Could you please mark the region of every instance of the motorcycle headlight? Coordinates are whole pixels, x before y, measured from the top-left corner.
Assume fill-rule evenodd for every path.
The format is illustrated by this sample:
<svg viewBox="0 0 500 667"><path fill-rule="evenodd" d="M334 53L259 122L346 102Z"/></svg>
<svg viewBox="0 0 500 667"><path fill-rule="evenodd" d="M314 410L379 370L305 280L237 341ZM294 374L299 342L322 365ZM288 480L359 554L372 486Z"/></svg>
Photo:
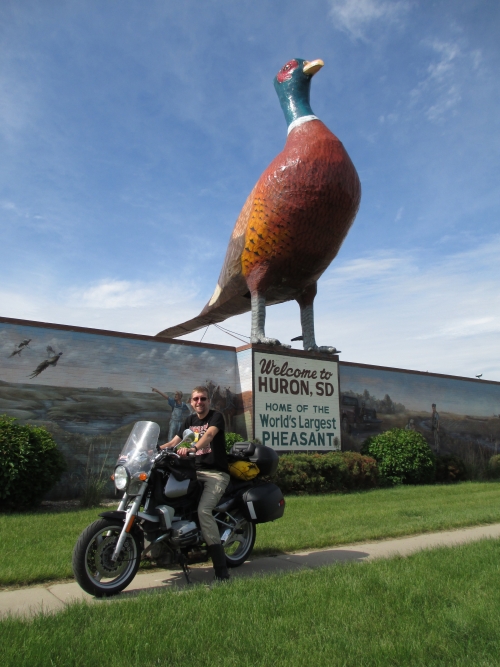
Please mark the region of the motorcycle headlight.
<svg viewBox="0 0 500 667"><path fill-rule="evenodd" d="M115 468L114 476L114 480L115 486L117 490L121 491L126 489L129 483L130 477L127 469L124 466L120 465Z"/></svg>

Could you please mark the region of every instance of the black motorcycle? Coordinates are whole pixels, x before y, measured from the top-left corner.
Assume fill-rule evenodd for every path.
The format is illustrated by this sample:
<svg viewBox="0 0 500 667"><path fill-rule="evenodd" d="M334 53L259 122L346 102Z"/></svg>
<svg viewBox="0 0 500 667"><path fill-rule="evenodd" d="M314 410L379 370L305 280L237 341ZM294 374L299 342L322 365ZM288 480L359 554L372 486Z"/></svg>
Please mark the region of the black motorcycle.
<svg viewBox="0 0 500 667"><path fill-rule="evenodd" d="M141 559L148 558L161 567L180 565L189 584L189 565L208 561L208 553L200 529L197 512L202 486L196 479L193 457L181 457L173 450L157 450L160 427L154 422L142 421L135 424L119 457L114 472L115 488L124 493L117 510L102 512L99 519L86 528L79 537L73 552L73 569L76 580L85 591L97 597L115 595L127 587L136 575ZM245 464L259 473L252 479L239 479L232 477L223 497L214 511L214 517L218 525L228 567L237 567L243 564L253 550L256 534L256 524L276 520L284 515L285 502L279 487L266 480L276 472L278 461L277 453L270 448L252 443L236 443L229 455L230 461L245 474ZM191 442L196 435L187 429L178 448Z"/></svg>

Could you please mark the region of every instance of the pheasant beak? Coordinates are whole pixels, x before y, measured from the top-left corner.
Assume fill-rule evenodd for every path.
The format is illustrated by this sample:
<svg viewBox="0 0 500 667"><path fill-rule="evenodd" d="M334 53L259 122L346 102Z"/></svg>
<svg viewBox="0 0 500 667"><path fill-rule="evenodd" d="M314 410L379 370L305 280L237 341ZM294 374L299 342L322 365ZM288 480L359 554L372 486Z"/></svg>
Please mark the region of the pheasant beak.
<svg viewBox="0 0 500 667"><path fill-rule="evenodd" d="M307 75L312 76L318 72L324 65L324 63L321 59L317 59L312 61L305 61L303 67L303 73Z"/></svg>

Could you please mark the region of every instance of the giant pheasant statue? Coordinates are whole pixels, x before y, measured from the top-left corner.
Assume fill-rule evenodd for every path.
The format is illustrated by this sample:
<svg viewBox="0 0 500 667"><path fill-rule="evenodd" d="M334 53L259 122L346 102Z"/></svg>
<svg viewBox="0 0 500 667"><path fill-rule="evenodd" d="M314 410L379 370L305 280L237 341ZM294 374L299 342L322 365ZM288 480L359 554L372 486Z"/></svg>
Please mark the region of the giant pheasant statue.
<svg viewBox="0 0 500 667"><path fill-rule="evenodd" d="M158 337L178 337L250 310L252 314L251 342L279 345L279 341L265 336L265 306L295 299L300 306L303 348L310 351L336 352L335 347L317 347L314 330L313 302L317 291L317 281L335 257L353 222L359 206L361 191L358 175L342 143L313 113L309 103L311 79L324 65L322 60L307 61L297 58L288 62L276 75L274 83L288 126L288 134L285 147L264 172L250 194L235 224L217 286L210 300L198 316L186 322L159 332Z"/></svg>

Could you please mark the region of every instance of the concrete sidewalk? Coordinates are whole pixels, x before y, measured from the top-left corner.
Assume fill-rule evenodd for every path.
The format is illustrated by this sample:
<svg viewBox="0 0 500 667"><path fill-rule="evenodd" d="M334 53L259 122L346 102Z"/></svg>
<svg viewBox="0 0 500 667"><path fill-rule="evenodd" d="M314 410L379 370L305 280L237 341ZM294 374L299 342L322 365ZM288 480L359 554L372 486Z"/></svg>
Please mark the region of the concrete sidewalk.
<svg viewBox="0 0 500 667"><path fill-rule="evenodd" d="M247 562L242 567L230 571L234 578L296 570L300 568L312 568L341 562L362 562L397 555L406 556L421 550L443 546L453 546L483 539L484 538L500 538L500 524L489 525L434 533L430 533L409 537L329 548L317 551L306 551L269 557L257 558ZM75 601L100 602L81 589L77 583L72 582L0 592L0 618L10 615L28 617L41 612L54 613ZM168 570L157 570L150 573L138 574L126 590L111 599L127 599L139 592L153 589L162 590L187 587L182 571ZM192 568L191 579L193 583L210 583L213 579L213 571L209 566Z"/></svg>

